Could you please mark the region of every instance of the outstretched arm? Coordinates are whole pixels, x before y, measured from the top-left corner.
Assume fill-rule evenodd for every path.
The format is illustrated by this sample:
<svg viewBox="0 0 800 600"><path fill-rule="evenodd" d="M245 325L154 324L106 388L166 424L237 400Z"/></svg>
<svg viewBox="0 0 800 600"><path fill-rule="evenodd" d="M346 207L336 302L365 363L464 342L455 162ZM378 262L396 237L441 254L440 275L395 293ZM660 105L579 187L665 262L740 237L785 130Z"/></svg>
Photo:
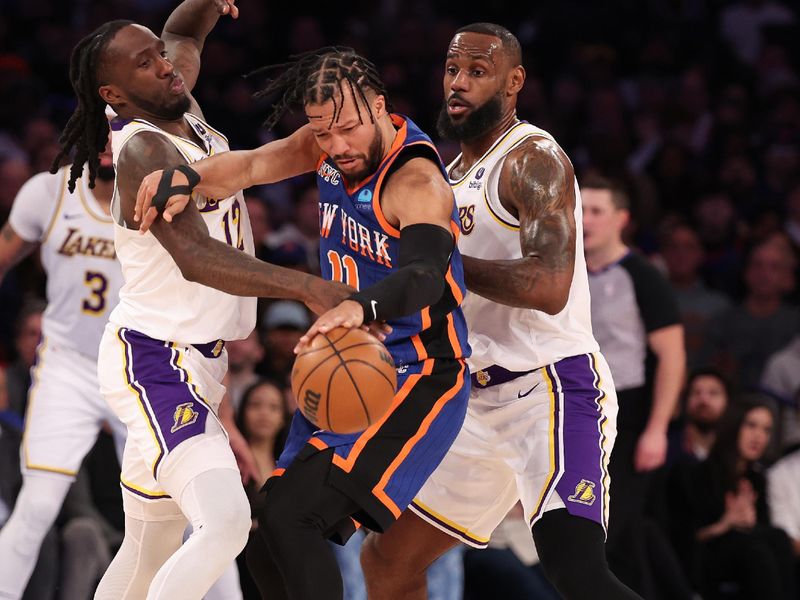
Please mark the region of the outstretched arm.
<svg viewBox="0 0 800 600"><path fill-rule="evenodd" d="M317 277L266 263L210 237L207 227L193 201L189 202L185 210L174 218L171 224L158 220L153 224L152 233L170 254L187 280L202 284L234 295L297 299L305 303L315 312L323 312L352 293L352 289L335 282L327 282ZM174 146L162 136L154 133L145 132L138 134L126 144L120 156L117 173L117 185L120 193L122 214L127 224L132 223L136 193L144 176L158 167L168 164L178 165L185 162Z"/></svg>
<svg viewBox="0 0 800 600"><path fill-rule="evenodd" d="M537 138L523 144L506 157L500 177L499 194L504 206L517 214L520 222L519 233L522 258L510 260L487 260L464 256L465 281L469 290L493 301L510 306L540 310L550 314L557 314L566 306L574 270L576 239L574 173L572 165L562 150L552 140Z"/></svg>
<svg viewBox="0 0 800 600"><path fill-rule="evenodd" d="M238 9L235 5L235 0L185 0L170 15L161 34L161 39L165 42L167 54L183 79L187 89L191 91L196 83L200 67L200 57L206 37L216 24L220 16L229 14L234 18L238 18Z"/></svg>
<svg viewBox="0 0 800 600"><path fill-rule="evenodd" d="M310 127L306 125L288 137L273 141L253 150L226 152L191 164L191 168L200 176L200 181L193 190L209 198L223 198L254 185L272 183L313 171L321 154ZM156 170L144 178L139 189L132 223L140 222L140 229L145 232L157 218L157 212L151 205L164 170ZM168 200L163 216L167 223L185 208L189 200L187 195L176 194ZM172 182L173 186L187 185L188 181L183 173L175 172ZM159 169L163 169L165 165L173 166L185 161L181 160L159 164Z"/></svg>

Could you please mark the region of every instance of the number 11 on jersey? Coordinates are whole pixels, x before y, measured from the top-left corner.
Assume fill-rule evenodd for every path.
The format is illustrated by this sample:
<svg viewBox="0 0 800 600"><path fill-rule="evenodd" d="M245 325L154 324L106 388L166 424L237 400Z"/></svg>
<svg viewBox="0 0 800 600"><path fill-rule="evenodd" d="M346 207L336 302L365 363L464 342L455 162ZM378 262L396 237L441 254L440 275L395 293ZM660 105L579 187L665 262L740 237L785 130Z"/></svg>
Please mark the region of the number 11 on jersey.
<svg viewBox="0 0 800 600"><path fill-rule="evenodd" d="M346 254L341 255L334 250L329 250L327 255L332 271L331 280L342 282L358 290L360 289L359 281L358 266L352 256Z"/></svg>

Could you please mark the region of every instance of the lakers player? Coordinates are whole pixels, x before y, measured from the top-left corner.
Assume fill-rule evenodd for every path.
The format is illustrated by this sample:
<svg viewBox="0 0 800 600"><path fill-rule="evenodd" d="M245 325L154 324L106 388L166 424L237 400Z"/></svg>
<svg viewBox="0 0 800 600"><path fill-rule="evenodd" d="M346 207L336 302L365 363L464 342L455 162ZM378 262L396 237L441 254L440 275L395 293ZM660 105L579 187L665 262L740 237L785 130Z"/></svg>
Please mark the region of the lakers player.
<svg viewBox="0 0 800 600"><path fill-rule="evenodd" d="M255 324L256 296L293 297L322 310L348 294L347 288L305 274L268 265L254 258L252 235L240 190L217 198L195 197L191 209L170 224L161 221L146 235L140 235L132 222L135 194L143 175L166 164L184 164L227 151L227 140L203 120L201 111L190 94L198 76L202 44L221 14L239 14L232 0L186 0L171 13L160 39L148 29L125 20L106 23L78 43L71 58L70 78L79 103L62 136L63 149L57 160L75 146L76 158L67 186L71 186L77 171L87 160L90 182L96 171L92 150L107 134L106 103L119 115L111 122L113 154L117 177L111 206L116 250L124 277L119 303L111 314L100 344L98 368L99 386L108 404L128 428L121 475L126 518L123 544L100 583L97 599L161 598L200 599L245 545L250 526L249 507L232 453L216 413L224 390L221 381L228 365L223 340L246 338ZM186 518L193 524L193 536L180 546Z"/></svg>
<svg viewBox="0 0 800 600"><path fill-rule="evenodd" d="M114 173L110 146L100 154L94 189L90 189L85 174L68 190L69 167L36 175L24 185L16 197L9 219L0 231L0 278L11 267L38 247L47 277L47 308L43 318L43 335L33 373L21 452L23 484L11 517L0 533L0 598L21 598L37 559L41 542L58 515L64 498L85 456L93 445L104 421L111 426L120 457L126 430L99 394L96 368L99 342L109 314L116 304L123 277L115 254L109 205L113 190Z"/></svg>
<svg viewBox="0 0 800 600"><path fill-rule="evenodd" d="M439 121L440 133L460 142L462 154L447 168L463 225L458 247L463 253L468 294L463 304L473 353L470 363L473 385L465 424L449 452L396 525L383 536L371 536L365 544L362 559L370 598L425 598L425 570L435 558L460 541L477 548L485 547L493 530L519 499L524 507L545 572L565 598L636 598L609 572L603 548L608 507L608 459L615 439L616 397L609 369L592 335L589 290L582 246L580 195L569 160L550 134L516 118L516 99L525 79L519 42L508 30L493 24L480 23L461 28L450 43L445 64L444 87L446 99Z"/></svg>

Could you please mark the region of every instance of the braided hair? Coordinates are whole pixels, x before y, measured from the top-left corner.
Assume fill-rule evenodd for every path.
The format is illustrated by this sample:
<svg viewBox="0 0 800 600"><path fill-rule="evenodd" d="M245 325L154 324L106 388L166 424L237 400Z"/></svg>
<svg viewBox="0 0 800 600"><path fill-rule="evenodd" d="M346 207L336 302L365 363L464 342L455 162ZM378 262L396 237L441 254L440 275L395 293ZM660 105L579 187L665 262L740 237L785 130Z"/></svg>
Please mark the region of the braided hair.
<svg viewBox="0 0 800 600"><path fill-rule="evenodd" d="M119 30L134 22L127 20L116 20L104 24L78 42L71 55L69 74L71 84L78 100L78 105L65 127L59 140L61 147L51 166L50 173L56 173L61 162L75 148L75 153L68 182L69 191L74 192L76 180L82 175L84 163L88 163L89 171L89 187L93 188L99 164L99 155L106 146L108 137L108 122L105 113L106 105L98 93L100 82L100 69L103 59L103 54L110 41Z"/></svg>
<svg viewBox="0 0 800 600"><path fill-rule="evenodd" d="M348 47L329 46L290 57L289 62L263 67L248 74L247 77L284 69L278 76L270 80L264 88L255 94L256 98L270 97L277 93L282 93L281 97L273 104L271 112L263 124L271 130L294 104L321 104L332 99L334 106L334 112L329 128L338 120L344 103L345 91L349 91L356 105L360 123L364 123L358 101L359 97L367 109L372 123L374 118L365 94L365 89L370 89L379 95L387 96L387 92L374 64Z"/></svg>

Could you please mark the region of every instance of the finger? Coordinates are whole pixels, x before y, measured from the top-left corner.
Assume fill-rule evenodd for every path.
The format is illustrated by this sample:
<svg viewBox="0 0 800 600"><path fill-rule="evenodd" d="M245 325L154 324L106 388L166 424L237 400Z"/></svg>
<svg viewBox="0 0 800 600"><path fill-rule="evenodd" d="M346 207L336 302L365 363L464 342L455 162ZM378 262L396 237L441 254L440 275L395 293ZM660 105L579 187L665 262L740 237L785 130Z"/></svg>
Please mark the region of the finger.
<svg viewBox="0 0 800 600"><path fill-rule="evenodd" d="M141 208L143 205L147 187L146 180L143 180L139 187L137 192L137 196L134 209L134 221L137 222L140 220L141 212Z"/></svg>
<svg viewBox="0 0 800 600"><path fill-rule="evenodd" d="M142 220L139 230L141 234L146 233L149 229L158 216L157 210L154 207L150 207Z"/></svg>
<svg viewBox="0 0 800 600"><path fill-rule="evenodd" d="M233 19L237 19L239 15L239 10L237 6L236 7L233 0L229 1L230 11L230 15Z"/></svg>
<svg viewBox="0 0 800 600"><path fill-rule="evenodd" d="M137 205L139 218L148 213L152 205L152 199L155 194L155 191L151 189L149 180L147 184L140 187L140 191L143 188L144 193L141 199L141 203L140 205L137 197Z"/></svg>

